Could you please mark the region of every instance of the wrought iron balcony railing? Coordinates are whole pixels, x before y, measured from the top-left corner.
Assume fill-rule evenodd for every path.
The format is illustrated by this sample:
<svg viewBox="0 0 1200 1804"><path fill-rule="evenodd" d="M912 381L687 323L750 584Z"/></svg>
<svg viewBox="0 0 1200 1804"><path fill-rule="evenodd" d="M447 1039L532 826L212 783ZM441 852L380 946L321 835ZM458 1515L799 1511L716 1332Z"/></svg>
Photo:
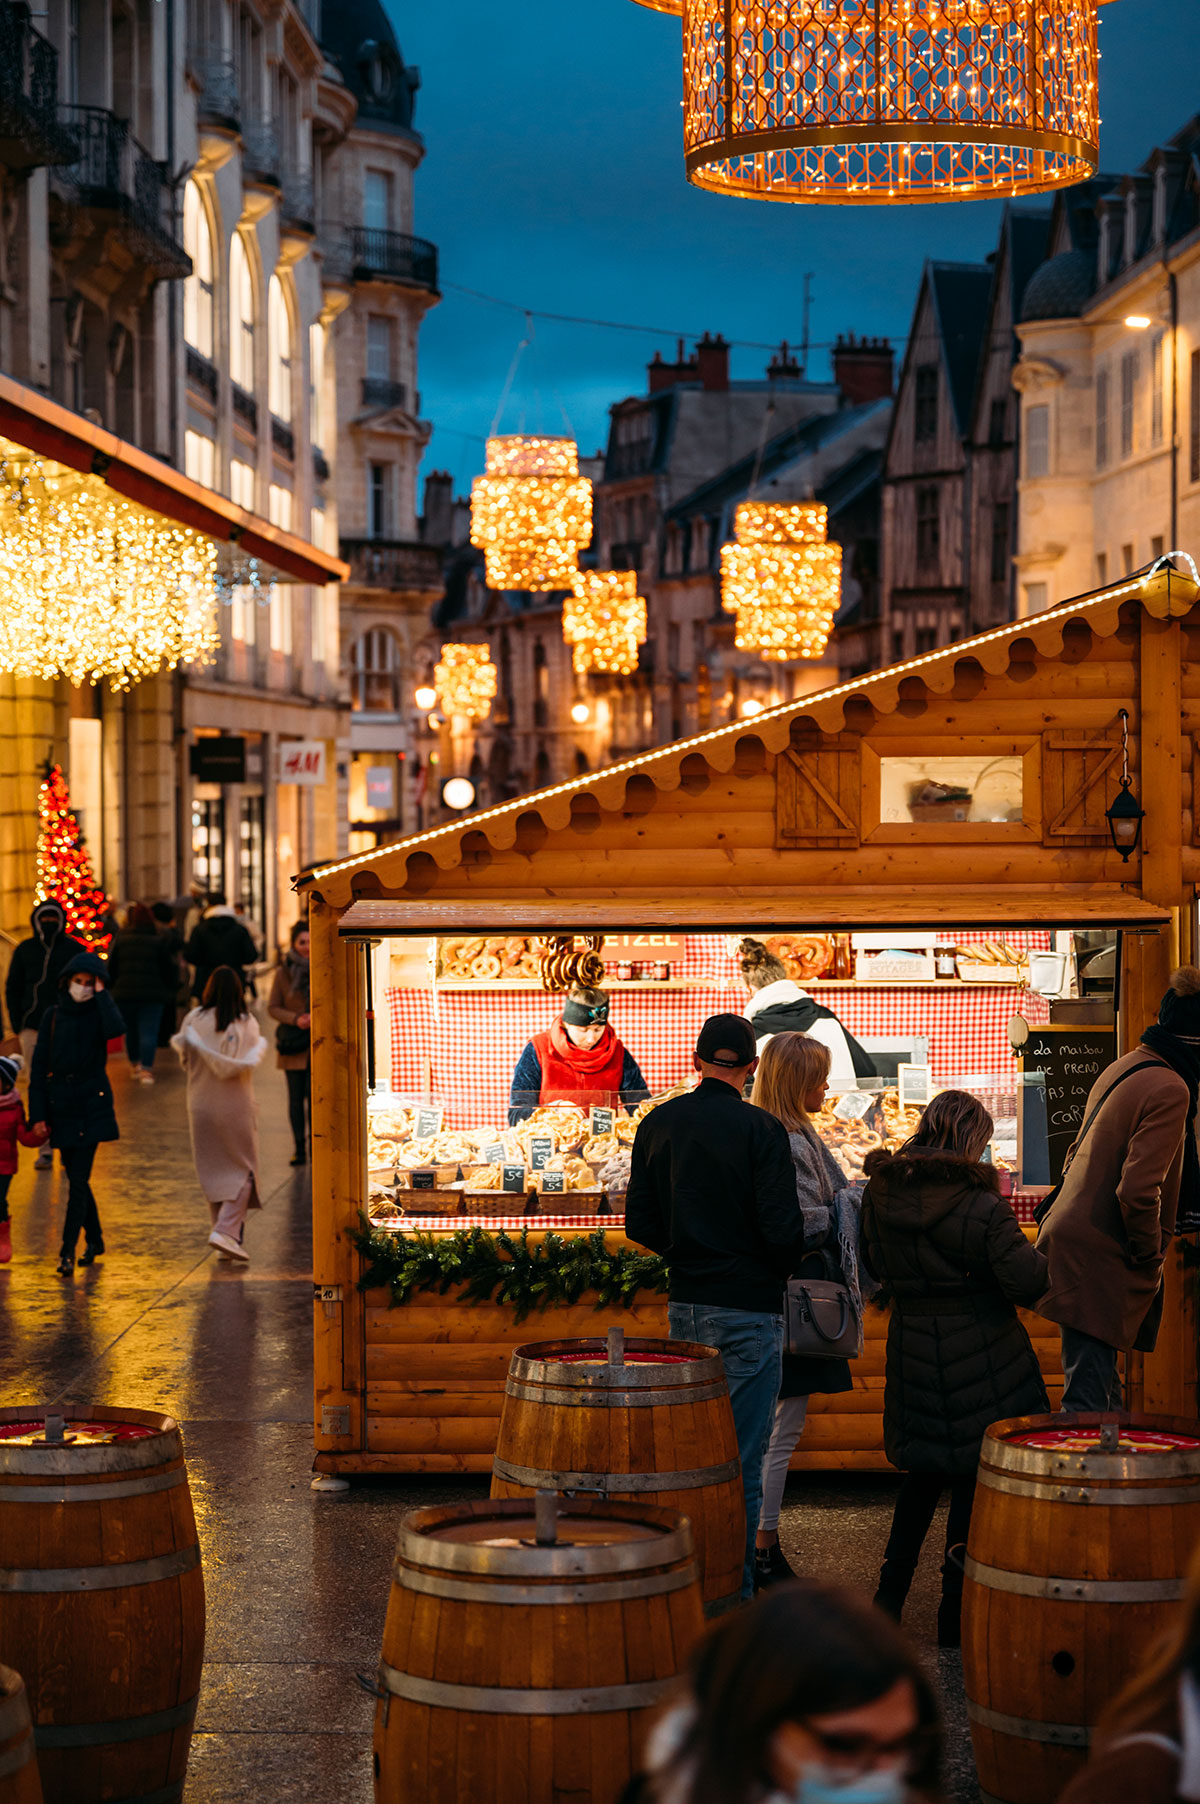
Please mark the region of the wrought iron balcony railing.
<svg viewBox="0 0 1200 1804"><path fill-rule="evenodd" d="M420 541L377 538L341 538L340 557L351 566L350 582L361 586L386 589L440 592L443 587L443 554L440 548Z"/></svg>
<svg viewBox="0 0 1200 1804"><path fill-rule="evenodd" d="M269 119L245 123L242 129L242 149L243 171L248 179L257 180L276 186L280 185L281 169L281 156L279 135L275 123Z"/></svg>
<svg viewBox="0 0 1200 1804"><path fill-rule="evenodd" d="M281 178L280 189L280 213L287 222L309 232L314 231L314 220L315 206L313 177L309 172L285 171Z"/></svg>
<svg viewBox="0 0 1200 1804"><path fill-rule="evenodd" d="M232 52L216 46L194 45L189 48L187 55L187 73L197 92L197 114L201 124L211 124L232 131L239 130L241 112L235 59Z"/></svg>
<svg viewBox="0 0 1200 1804"><path fill-rule="evenodd" d="M183 278L191 272L190 260L176 239L171 191L164 165L152 158L131 132L127 121L100 107L69 105L60 109L60 118L72 141L71 153L56 165L55 182L71 203L79 208L114 215L123 223L138 252L160 277Z"/></svg>
<svg viewBox="0 0 1200 1804"><path fill-rule="evenodd" d="M437 292L438 274L438 251L434 243L402 233L373 228L330 225L322 228L320 239L328 277L334 280L353 281L388 280Z"/></svg>
<svg viewBox="0 0 1200 1804"><path fill-rule="evenodd" d="M388 379L364 377L361 384L362 406L367 407L386 408L403 407L407 404L407 389L405 384Z"/></svg>
<svg viewBox="0 0 1200 1804"><path fill-rule="evenodd" d="M295 437L293 427L272 414L271 419L271 435L274 448L284 457L294 462L295 450Z"/></svg>
<svg viewBox="0 0 1200 1804"><path fill-rule="evenodd" d="M0 163L13 170L27 170L40 165L53 164L73 153L73 140L59 122L57 108L57 53L52 44L32 26L30 8L20 0L0 0Z"/></svg>
<svg viewBox="0 0 1200 1804"><path fill-rule="evenodd" d="M257 399L250 393L235 382L231 382L231 395L233 411L249 428L251 432L257 433L258 417Z"/></svg>
<svg viewBox="0 0 1200 1804"><path fill-rule="evenodd" d="M195 387L205 392L215 401L218 390L218 371L215 364L192 346L186 345L186 371L188 382Z"/></svg>

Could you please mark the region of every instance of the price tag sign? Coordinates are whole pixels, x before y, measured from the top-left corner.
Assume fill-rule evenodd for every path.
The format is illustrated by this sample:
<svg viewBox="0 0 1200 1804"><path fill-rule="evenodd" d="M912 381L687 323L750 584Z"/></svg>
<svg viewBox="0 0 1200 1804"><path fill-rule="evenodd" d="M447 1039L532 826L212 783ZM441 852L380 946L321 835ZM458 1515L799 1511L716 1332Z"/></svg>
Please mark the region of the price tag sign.
<svg viewBox="0 0 1200 1804"><path fill-rule="evenodd" d="M488 1164L496 1164L503 1165L507 1155L505 1145L500 1142L495 1142L483 1147L481 1155L482 1161Z"/></svg>
<svg viewBox="0 0 1200 1804"><path fill-rule="evenodd" d="M411 1172L411 1185L414 1190L431 1190L435 1188L435 1172L431 1169L416 1169Z"/></svg>
<svg viewBox="0 0 1200 1804"><path fill-rule="evenodd" d="M565 1172L543 1172L541 1189L543 1194L564 1193L566 1189Z"/></svg>
<svg viewBox="0 0 1200 1804"><path fill-rule="evenodd" d="M502 1188L505 1193L524 1193L526 1188L526 1167L522 1164L517 1165L505 1164L502 1169Z"/></svg>
<svg viewBox="0 0 1200 1804"><path fill-rule="evenodd" d="M861 1120L872 1107L875 1101L874 1097L862 1091L852 1090L844 1093L835 1105L833 1111L834 1115L841 1120Z"/></svg>
<svg viewBox="0 0 1200 1804"><path fill-rule="evenodd" d="M615 1124L615 1109L607 1107L593 1107L590 1112L590 1131L593 1136L608 1136L613 1133Z"/></svg>
<svg viewBox="0 0 1200 1804"><path fill-rule="evenodd" d="M439 1103L430 1105L422 1105L417 1109L413 1136L418 1139L429 1138L441 1131L444 1114L444 1104Z"/></svg>
<svg viewBox="0 0 1200 1804"><path fill-rule="evenodd" d="M553 1136L532 1136L529 1143L530 1163L532 1171L542 1171L554 1154L555 1142Z"/></svg>
<svg viewBox="0 0 1200 1804"><path fill-rule="evenodd" d="M923 1107L929 1103L931 1094L930 1079L930 1068L926 1065L916 1065L903 1063L898 1066L899 1103L901 1107L916 1106Z"/></svg>

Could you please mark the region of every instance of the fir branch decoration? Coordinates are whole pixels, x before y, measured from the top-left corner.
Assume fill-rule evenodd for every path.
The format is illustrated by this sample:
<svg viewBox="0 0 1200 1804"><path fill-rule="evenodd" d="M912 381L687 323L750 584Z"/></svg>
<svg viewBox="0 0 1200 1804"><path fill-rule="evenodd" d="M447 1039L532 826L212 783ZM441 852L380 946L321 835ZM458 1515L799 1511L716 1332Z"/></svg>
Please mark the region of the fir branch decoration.
<svg viewBox="0 0 1200 1804"><path fill-rule="evenodd" d="M604 1230L568 1237L548 1231L540 1245L530 1245L528 1231L490 1233L477 1226L442 1237L429 1232L396 1235L379 1230L360 1212L361 1227L348 1235L367 1263L357 1288L388 1288L393 1307L407 1302L415 1291L436 1291L443 1295L458 1287L465 1302L496 1302L513 1309L515 1323L553 1306L577 1304L587 1293L595 1293L597 1310L634 1303L640 1291L666 1292L668 1279L665 1261L658 1255L638 1252L628 1246L608 1247Z"/></svg>

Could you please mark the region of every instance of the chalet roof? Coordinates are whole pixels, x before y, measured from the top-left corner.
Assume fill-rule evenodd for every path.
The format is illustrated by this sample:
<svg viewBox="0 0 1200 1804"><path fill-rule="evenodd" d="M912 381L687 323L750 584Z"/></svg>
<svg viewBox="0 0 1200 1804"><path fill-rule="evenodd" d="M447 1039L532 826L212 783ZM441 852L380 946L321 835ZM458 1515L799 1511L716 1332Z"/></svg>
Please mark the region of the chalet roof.
<svg viewBox="0 0 1200 1804"><path fill-rule="evenodd" d="M1164 565L1068 602L1059 607L768 710L759 716L686 738L591 773L428 830L377 850L325 866L296 879L300 891L311 889L333 906L346 906L355 898L355 878L371 877L369 888L402 889L411 857L429 857L446 870L461 863L467 841L503 850L515 844L520 824L531 820L554 832L569 826L575 806L586 799L586 811L621 811L630 792L653 799L653 791L674 791L706 767L728 772L738 760L739 749L756 742L770 753L778 753L806 731L832 735L847 729L847 707L863 701L885 716L926 694L946 694L953 688L960 666L974 664L989 674L1004 675L1014 663L1027 663L1030 649L1052 658L1062 650L1067 629L1077 621L1104 637L1115 632L1123 604L1136 603L1154 618L1180 617L1200 600L1200 584Z"/></svg>
<svg viewBox="0 0 1200 1804"><path fill-rule="evenodd" d="M969 430L976 376L985 335L993 271L985 265L931 262L926 267L959 436L965 437Z"/></svg>

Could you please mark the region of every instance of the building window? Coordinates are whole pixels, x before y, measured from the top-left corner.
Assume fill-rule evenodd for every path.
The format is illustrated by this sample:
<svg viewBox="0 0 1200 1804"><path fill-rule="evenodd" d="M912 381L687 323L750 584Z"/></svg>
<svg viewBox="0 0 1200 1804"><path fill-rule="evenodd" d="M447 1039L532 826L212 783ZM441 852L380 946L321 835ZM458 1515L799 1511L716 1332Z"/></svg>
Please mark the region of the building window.
<svg viewBox="0 0 1200 1804"><path fill-rule="evenodd" d="M939 490L935 485L919 486L916 492L916 553L918 565L924 568L937 564L940 550Z"/></svg>
<svg viewBox="0 0 1200 1804"><path fill-rule="evenodd" d="M914 439L919 442L936 438L939 388L939 375L936 363L917 365L915 374L914 409Z"/></svg>
<svg viewBox="0 0 1200 1804"><path fill-rule="evenodd" d="M277 274L272 274L268 292L268 340L269 362L268 403L271 413L284 424L291 424L293 413L292 386L292 329L291 318L282 282Z"/></svg>
<svg viewBox="0 0 1200 1804"><path fill-rule="evenodd" d="M185 431L185 473L188 478L210 488L215 487L215 445L213 439L188 427Z"/></svg>
<svg viewBox="0 0 1200 1804"><path fill-rule="evenodd" d="M353 648L351 675L352 708L356 711L399 713L401 709L400 682L400 646L394 635L386 627L376 627L363 634Z"/></svg>
<svg viewBox="0 0 1200 1804"><path fill-rule="evenodd" d="M1101 470L1107 466L1109 459L1109 379L1107 367L1103 367L1097 371L1095 386L1095 429L1096 467Z"/></svg>
<svg viewBox="0 0 1200 1804"><path fill-rule="evenodd" d="M235 458L230 463L230 480L229 489L231 500L251 513L255 508L256 475L253 466L243 460Z"/></svg>
<svg viewBox="0 0 1200 1804"><path fill-rule="evenodd" d="M1154 561L1162 557L1164 553L1164 539L1162 535L1154 535L1151 540L1151 560Z"/></svg>
<svg viewBox="0 0 1200 1804"><path fill-rule="evenodd" d="M214 304L214 266L212 236L207 214L199 188L193 180L185 186L183 214L184 247L192 261L192 272L184 282L184 341L202 356L211 360L214 354L213 308Z"/></svg>
<svg viewBox="0 0 1200 1804"><path fill-rule="evenodd" d="M313 664L323 664L327 661L328 643L327 623L331 612L327 604L331 594L336 598L337 591L325 585L315 585L310 588L310 638L311 656ZM329 541L332 536L324 508L314 506L310 511L310 537L312 545L329 550ZM332 611L336 618L336 608Z"/></svg>
<svg viewBox="0 0 1200 1804"><path fill-rule="evenodd" d="M387 463L373 463L369 465L368 507L369 513L368 528L369 536L374 539L387 539L390 535L392 512L392 495L394 475L394 465Z"/></svg>
<svg viewBox="0 0 1200 1804"><path fill-rule="evenodd" d="M1128 352L1122 356L1120 369L1121 383L1120 428L1120 454L1122 458L1129 458L1135 449L1135 411L1137 380L1137 352Z"/></svg>
<svg viewBox="0 0 1200 1804"><path fill-rule="evenodd" d="M1030 478L1045 477L1049 472L1049 405L1039 404L1025 408L1025 475Z"/></svg>
<svg viewBox="0 0 1200 1804"><path fill-rule="evenodd" d="M326 448L326 427L324 402L326 329L320 321L311 324L309 331L310 431L312 444L315 449L322 450Z"/></svg>
<svg viewBox="0 0 1200 1804"><path fill-rule="evenodd" d="M1151 362L1151 400L1150 441L1152 446L1160 446L1163 440L1163 358L1164 336L1159 332L1152 341L1150 350Z"/></svg>
<svg viewBox="0 0 1200 1804"><path fill-rule="evenodd" d="M1107 565L1107 556L1106 552L1099 552L1096 557L1097 587L1104 587L1107 583L1108 578Z"/></svg>
<svg viewBox="0 0 1200 1804"><path fill-rule="evenodd" d="M988 445L992 448L1000 448L1005 444L1007 436L1007 418L1008 404L1006 398L995 398L990 405L988 439Z"/></svg>
<svg viewBox="0 0 1200 1804"><path fill-rule="evenodd" d="M1010 505L1006 502L998 502L993 507L992 518L990 571L992 583L1003 583L1007 581L1009 570Z"/></svg>
<svg viewBox="0 0 1200 1804"><path fill-rule="evenodd" d="M1134 547L1132 543L1126 543L1121 546L1122 570L1126 577L1132 573L1134 566Z"/></svg>
<svg viewBox="0 0 1200 1804"><path fill-rule="evenodd" d="M384 382L391 381L393 370L393 321L386 316L370 315L367 320L366 351L366 374L369 380Z"/></svg>
<svg viewBox="0 0 1200 1804"><path fill-rule="evenodd" d="M269 644L272 651L289 657L292 651L292 617L291 584L276 582L271 589L269 608ZM268 516L271 523L289 532L293 530L293 498L290 490L278 484L270 484L268 495Z"/></svg>
<svg viewBox="0 0 1200 1804"><path fill-rule="evenodd" d="M386 172L367 168L364 178L363 224L368 230L383 232L391 229L391 176Z"/></svg>
<svg viewBox="0 0 1200 1804"><path fill-rule="evenodd" d="M1190 359L1190 449L1189 462L1190 482L1200 482L1200 349L1192 351Z"/></svg>
<svg viewBox="0 0 1200 1804"><path fill-rule="evenodd" d="M231 243L230 266L230 371L233 382L252 395L255 388L255 312L253 275L244 240L240 233L235 233Z"/></svg>
<svg viewBox="0 0 1200 1804"><path fill-rule="evenodd" d="M1046 610L1048 601L1048 591L1046 582L1035 582L1024 585L1025 616L1032 615Z"/></svg>

